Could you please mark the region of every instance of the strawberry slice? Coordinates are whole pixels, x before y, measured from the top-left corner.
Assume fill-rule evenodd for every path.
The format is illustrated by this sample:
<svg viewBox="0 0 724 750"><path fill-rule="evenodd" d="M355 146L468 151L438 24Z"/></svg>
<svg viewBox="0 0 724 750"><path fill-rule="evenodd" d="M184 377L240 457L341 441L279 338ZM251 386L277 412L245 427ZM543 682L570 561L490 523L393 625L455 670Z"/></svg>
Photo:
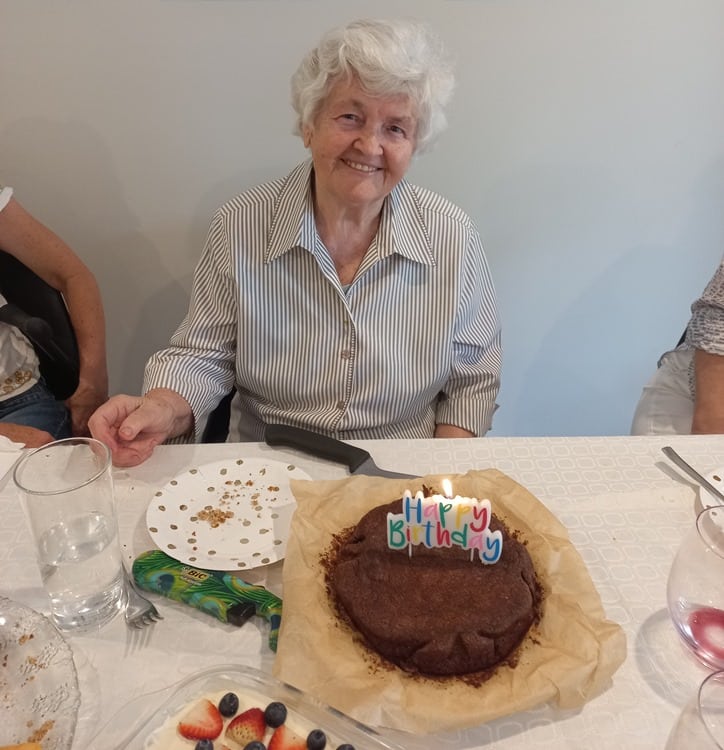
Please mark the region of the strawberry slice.
<svg viewBox="0 0 724 750"><path fill-rule="evenodd" d="M306 740L295 733L284 724L275 729L268 746L268 750L307 750L307 745Z"/></svg>
<svg viewBox="0 0 724 750"><path fill-rule="evenodd" d="M184 737L191 740L214 739L218 737L223 727L223 720L217 707L207 699L202 699L197 703L183 716L178 725L178 731Z"/></svg>
<svg viewBox="0 0 724 750"><path fill-rule="evenodd" d="M224 736L236 743L242 748L252 741L259 741L263 740L266 729L266 724L264 718L264 711L260 708L251 708L237 715L227 726Z"/></svg>

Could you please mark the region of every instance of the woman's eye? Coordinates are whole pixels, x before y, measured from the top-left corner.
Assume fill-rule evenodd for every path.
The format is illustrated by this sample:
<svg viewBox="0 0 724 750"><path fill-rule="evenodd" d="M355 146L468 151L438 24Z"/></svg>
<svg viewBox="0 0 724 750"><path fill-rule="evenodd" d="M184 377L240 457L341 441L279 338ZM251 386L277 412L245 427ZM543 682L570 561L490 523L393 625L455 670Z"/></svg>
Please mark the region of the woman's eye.
<svg viewBox="0 0 724 750"><path fill-rule="evenodd" d="M397 125L390 125L389 130L393 133L397 135L405 136L405 130L401 127Z"/></svg>
<svg viewBox="0 0 724 750"><path fill-rule="evenodd" d="M340 116L342 117L340 118L352 121L356 121L359 117L355 114L351 113L346 113Z"/></svg>

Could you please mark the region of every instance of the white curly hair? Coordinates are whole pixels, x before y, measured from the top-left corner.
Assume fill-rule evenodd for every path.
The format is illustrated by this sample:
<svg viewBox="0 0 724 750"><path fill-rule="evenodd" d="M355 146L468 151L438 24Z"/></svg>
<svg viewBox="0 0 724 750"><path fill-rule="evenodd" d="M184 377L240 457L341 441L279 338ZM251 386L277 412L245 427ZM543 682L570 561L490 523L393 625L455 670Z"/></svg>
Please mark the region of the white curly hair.
<svg viewBox="0 0 724 750"><path fill-rule="evenodd" d="M330 90L337 80L355 78L371 96L408 95L416 108L417 116L415 150L421 152L430 148L447 123L444 110L454 89L454 74L439 39L423 23L407 20L356 20L347 25L333 29L324 34L318 45L305 56L291 79L292 102L297 118L294 132L301 136L305 127L312 124Z"/></svg>

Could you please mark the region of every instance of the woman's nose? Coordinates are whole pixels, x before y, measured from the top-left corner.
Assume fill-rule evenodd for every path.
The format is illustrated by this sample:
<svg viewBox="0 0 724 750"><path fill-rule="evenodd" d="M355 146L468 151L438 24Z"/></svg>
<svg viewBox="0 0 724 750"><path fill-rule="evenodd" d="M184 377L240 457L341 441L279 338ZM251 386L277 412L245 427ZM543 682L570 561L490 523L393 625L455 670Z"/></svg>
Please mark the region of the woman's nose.
<svg viewBox="0 0 724 750"><path fill-rule="evenodd" d="M359 135L356 142L357 147L364 153L373 154L381 153L381 141L376 131L371 128L365 128Z"/></svg>

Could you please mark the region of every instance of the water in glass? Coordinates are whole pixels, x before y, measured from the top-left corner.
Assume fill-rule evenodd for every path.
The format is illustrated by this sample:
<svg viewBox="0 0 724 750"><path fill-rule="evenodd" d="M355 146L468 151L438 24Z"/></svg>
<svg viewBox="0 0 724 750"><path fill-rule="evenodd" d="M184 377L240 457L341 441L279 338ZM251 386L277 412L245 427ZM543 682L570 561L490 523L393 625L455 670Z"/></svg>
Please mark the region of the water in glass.
<svg viewBox="0 0 724 750"><path fill-rule="evenodd" d="M38 555L42 580L50 598L55 622L63 629L91 626L99 626L114 616L118 610L123 589L123 579L116 550L118 542L113 519L96 512L92 512L70 519L64 523L55 525L42 535L38 545Z"/></svg>

